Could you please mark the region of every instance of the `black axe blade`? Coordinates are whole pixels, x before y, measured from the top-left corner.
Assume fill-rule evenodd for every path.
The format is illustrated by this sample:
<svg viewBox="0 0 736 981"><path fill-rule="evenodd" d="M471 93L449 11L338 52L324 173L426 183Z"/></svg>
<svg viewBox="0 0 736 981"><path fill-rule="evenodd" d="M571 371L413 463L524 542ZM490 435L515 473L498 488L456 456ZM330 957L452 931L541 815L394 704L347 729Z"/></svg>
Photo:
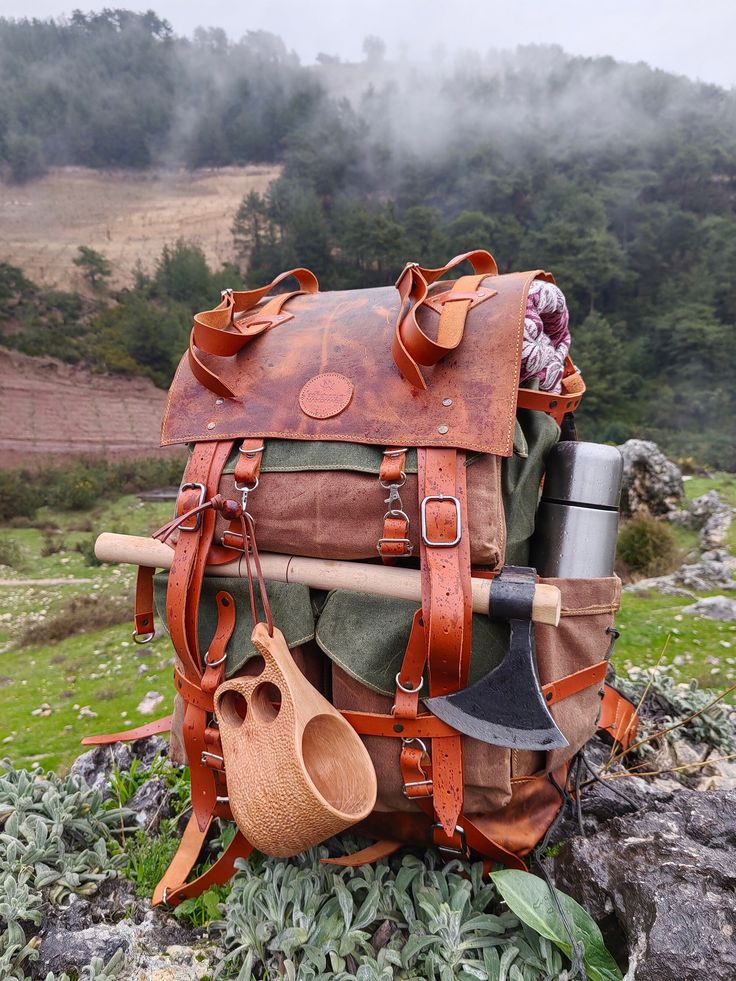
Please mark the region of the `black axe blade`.
<svg viewBox="0 0 736 981"><path fill-rule="evenodd" d="M470 687L448 695L425 698L424 702L433 714L461 733L488 743L510 748L541 751L563 748L569 745L550 713L540 690L536 663L533 626L531 619L510 619L510 646L504 660L494 669Z"/></svg>

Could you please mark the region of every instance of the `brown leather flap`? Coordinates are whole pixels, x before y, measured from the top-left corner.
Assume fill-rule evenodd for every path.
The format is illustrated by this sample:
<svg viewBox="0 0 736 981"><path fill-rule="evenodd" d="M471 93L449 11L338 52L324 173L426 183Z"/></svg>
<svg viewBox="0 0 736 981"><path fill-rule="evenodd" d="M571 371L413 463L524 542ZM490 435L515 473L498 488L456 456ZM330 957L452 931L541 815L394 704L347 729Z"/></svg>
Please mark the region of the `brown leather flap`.
<svg viewBox="0 0 736 981"><path fill-rule="evenodd" d="M504 456L511 456L527 291L537 272L487 276L482 285L497 292L470 308L461 345L435 366L424 370L428 390L417 390L404 380L393 362L391 347L398 310L398 292L392 287L294 296L287 308L294 318L265 332L242 349L235 357L223 358L202 354L202 359L239 397L235 399L220 399L194 379L185 355L177 370L169 395L162 426L162 444L248 437L268 437L304 440L335 440L391 446L455 447ZM425 304L419 317L422 330L435 336L440 316L436 310ZM438 283L433 293L447 290L447 284Z"/></svg>

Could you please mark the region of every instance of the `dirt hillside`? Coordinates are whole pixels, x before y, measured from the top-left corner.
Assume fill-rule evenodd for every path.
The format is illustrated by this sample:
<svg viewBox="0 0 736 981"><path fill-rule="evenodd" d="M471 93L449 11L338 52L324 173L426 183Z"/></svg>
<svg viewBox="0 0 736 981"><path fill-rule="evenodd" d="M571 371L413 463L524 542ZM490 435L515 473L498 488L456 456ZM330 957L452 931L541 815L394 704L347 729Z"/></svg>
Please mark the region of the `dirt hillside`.
<svg viewBox="0 0 736 981"><path fill-rule="evenodd" d="M232 258L231 227L233 216L244 194L253 189L262 193L279 172L275 167L248 166L191 171L100 171L83 168L60 168L24 186L0 184L0 259L21 267L30 278L42 284L78 289L83 284L72 261L80 245L90 246L108 256L114 271L112 286L128 284L137 262L149 270L163 247L181 237L199 243L213 267Z"/></svg>
<svg viewBox="0 0 736 981"><path fill-rule="evenodd" d="M53 457L52 463L60 463L60 457L76 457L88 454L127 458L145 456L163 452L159 447L159 432L166 394L146 379L97 375L85 369L68 365L51 358L35 358L0 349L0 467L11 467L23 464L38 464L46 457Z"/></svg>

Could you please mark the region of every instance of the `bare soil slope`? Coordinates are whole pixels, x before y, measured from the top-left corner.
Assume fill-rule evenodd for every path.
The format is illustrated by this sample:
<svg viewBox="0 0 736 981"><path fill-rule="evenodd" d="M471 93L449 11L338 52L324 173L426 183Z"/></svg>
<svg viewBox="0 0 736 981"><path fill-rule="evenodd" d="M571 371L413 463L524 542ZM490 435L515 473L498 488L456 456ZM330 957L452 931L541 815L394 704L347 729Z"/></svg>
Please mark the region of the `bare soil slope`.
<svg viewBox="0 0 736 981"><path fill-rule="evenodd" d="M100 171L83 168L60 168L25 186L0 184L0 259L18 266L32 279L43 284L67 288L80 288L82 284L73 260L82 244L106 254L113 268L112 286L128 284L138 261L148 271L164 245L182 237L200 244L210 264L216 267L233 257L230 230L234 214L244 194L254 190L262 193L279 172L277 167L251 166L191 171Z"/></svg>
<svg viewBox="0 0 736 981"><path fill-rule="evenodd" d="M11 467L23 464L40 464L45 458L56 464L60 459L88 455L131 458L165 452L159 448L159 432L166 394L147 379L97 375L85 369L68 365L52 358L35 358L0 349L0 468Z"/></svg>

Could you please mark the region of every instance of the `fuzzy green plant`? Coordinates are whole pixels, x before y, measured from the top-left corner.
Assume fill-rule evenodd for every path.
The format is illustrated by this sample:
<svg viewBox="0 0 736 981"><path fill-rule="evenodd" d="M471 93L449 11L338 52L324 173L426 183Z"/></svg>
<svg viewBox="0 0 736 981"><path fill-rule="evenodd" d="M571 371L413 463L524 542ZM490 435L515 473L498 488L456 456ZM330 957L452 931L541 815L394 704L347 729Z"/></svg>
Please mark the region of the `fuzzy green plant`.
<svg viewBox="0 0 736 981"><path fill-rule="evenodd" d="M37 768L32 771L14 769L6 759L0 767L0 928L0 978L26 980L26 965L37 956L35 930L40 925L43 904L59 904L71 893L89 895L95 892L101 882L117 875L126 860L116 845L115 837L130 816L129 811L107 805L101 795L74 777L61 778ZM81 976L96 981L108 981L114 976L101 964L86 966ZM47 981L64 981L50 975Z"/></svg>
<svg viewBox="0 0 736 981"><path fill-rule="evenodd" d="M226 954L215 976L246 981L286 977L292 981L388 981L394 979L433 981L533 981L576 977L566 954L571 950L567 935L563 935L545 883L530 874L519 873L527 882L525 886L503 882L503 899L496 885L484 878L482 864L467 865L456 860L442 867L433 851L421 857L406 854L394 862L352 870L337 870L320 862L329 852L322 846L288 861L264 858L241 863L223 908L223 920L210 923L210 931L221 932ZM604 947L597 927L585 911L564 896L574 913L573 928L590 978L609 981L622 977ZM528 912L533 925L522 921ZM606 969L597 973L599 961Z"/></svg>
<svg viewBox="0 0 736 981"><path fill-rule="evenodd" d="M660 665L648 669L630 668L628 678L618 678L616 684L621 692L637 705L645 694L640 710L640 731L636 741L641 741L649 734L662 733L661 737L671 742L684 738L700 743L727 754L736 752L736 709L724 701L715 701L717 693L709 689L701 688L695 679L685 682L678 682L672 676L671 665ZM651 749L651 743L642 742L641 751Z"/></svg>

